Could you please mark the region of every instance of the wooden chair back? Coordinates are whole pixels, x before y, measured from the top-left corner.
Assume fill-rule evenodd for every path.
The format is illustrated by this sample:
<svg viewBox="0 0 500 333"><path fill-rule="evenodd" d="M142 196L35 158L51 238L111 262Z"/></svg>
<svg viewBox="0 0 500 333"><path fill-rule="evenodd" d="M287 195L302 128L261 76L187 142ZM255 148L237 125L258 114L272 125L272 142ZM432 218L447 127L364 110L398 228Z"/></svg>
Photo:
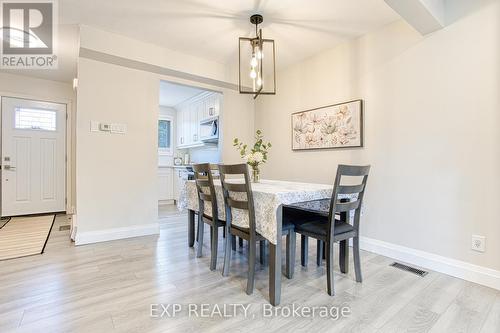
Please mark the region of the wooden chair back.
<svg viewBox="0 0 500 333"><path fill-rule="evenodd" d="M354 210L354 217L353 226L357 232L359 231L360 215L367 181L370 169L370 166L339 165L338 167L331 199L329 215L329 238L333 240L335 223L335 213L339 213L345 217L345 221L349 223L350 217L350 212ZM342 177L362 177L361 183L353 185L342 185ZM350 195L354 197L349 200L345 200L345 195Z"/></svg>
<svg viewBox="0 0 500 333"><path fill-rule="evenodd" d="M225 207L226 217L226 221L229 226L232 222L232 209L239 209L248 211L250 235L255 235L256 232L254 204L252 192L252 188L247 164L225 165L220 164L219 169L220 177L222 185ZM228 181L227 175L236 175L243 176L244 183L239 183ZM242 198L235 199L232 193L246 193L246 199L240 199Z"/></svg>
<svg viewBox="0 0 500 333"><path fill-rule="evenodd" d="M214 222L218 222L218 209L216 191L215 193L214 179L218 179L218 176L214 176L213 172L219 169L218 168L217 165L206 163L201 164L197 164L193 165L194 176L199 202L199 213L204 215L205 209L205 205L206 203L211 205L212 214L212 218Z"/></svg>

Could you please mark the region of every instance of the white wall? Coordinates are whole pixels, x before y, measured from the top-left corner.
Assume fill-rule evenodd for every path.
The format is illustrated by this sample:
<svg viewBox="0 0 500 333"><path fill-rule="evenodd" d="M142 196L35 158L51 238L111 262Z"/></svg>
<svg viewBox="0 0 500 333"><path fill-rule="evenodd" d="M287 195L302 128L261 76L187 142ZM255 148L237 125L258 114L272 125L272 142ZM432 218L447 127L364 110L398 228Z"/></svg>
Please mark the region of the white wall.
<svg viewBox="0 0 500 333"><path fill-rule="evenodd" d="M367 189L366 209L361 228L362 236L427 252L500 271L500 190L500 156L499 152L500 132L500 5L496 0L456 21L444 29L424 38L402 21L318 55L278 73L278 92L276 96L260 96L256 104L256 125L273 144L268 164L263 169L263 178L288 179L332 184L338 163L371 164L372 169ZM361 97L365 102L365 148L359 149L291 152L290 114L294 112L350 100ZM482 254L471 250L471 234L486 235L486 252Z"/></svg>
<svg viewBox="0 0 500 333"><path fill-rule="evenodd" d="M3 93L11 93L14 95L19 95L19 94L31 96L43 100L73 100L75 96L71 83L64 83L62 82L39 79L23 75L8 74L0 72L0 91Z"/></svg>
<svg viewBox="0 0 500 333"><path fill-rule="evenodd" d="M157 176L158 167L157 134L159 82L152 73L139 71L86 59L80 58L78 66L79 79L78 100L76 173L77 199L77 228L76 243L80 244L113 238L122 238L120 232L130 231L132 235L153 233L157 232L157 201L158 197ZM127 133L122 135L99 132L90 132L90 121L121 123L127 124Z"/></svg>
<svg viewBox="0 0 500 333"><path fill-rule="evenodd" d="M81 26L80 31L80 45L81 47L146 63L212 79L226 81L230 79L225 64L218 63L201 58L185 54L124 36L108 32L87 26ZM235 82L234 77L230 77Z"/></svg>

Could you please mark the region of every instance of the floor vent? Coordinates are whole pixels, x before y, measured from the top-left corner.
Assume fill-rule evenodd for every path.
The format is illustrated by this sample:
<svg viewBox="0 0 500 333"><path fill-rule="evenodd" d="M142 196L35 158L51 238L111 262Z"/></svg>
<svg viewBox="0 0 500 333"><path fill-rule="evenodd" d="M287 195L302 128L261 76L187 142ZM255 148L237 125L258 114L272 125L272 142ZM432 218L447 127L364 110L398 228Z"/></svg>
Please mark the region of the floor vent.
<svg viewBox="0 0 500 333"><path fill-rule="evenodd" d="M416 275L423 277L428 274L428 272L423 270L418 269L407 265L395 262L390 265L390 266L406 271L410 272Z"/></svg>
<svg viewBox="0 0 500 333"><path fill-rule="evenodd" d="M71 230L70 229L70 227L72 226L68 225L63 225L59 227L59 231Z"/></svg>

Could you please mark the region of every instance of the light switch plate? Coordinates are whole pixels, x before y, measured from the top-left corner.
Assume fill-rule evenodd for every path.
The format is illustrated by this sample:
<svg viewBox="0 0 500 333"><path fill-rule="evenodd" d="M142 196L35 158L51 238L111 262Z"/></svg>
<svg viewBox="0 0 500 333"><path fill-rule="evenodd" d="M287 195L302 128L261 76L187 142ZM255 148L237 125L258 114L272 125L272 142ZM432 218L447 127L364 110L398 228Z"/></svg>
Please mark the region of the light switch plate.
<svg viewBox="0 0 500 333"><path fill-rule="evenodd" d="M91 121L91 125L90 128L91 132L99 132L99 127L100 125L98 121Z"/></svg>
<svg viewBox="0 0 500 333"><path fill-rule="evenodd" d="M113 123L112 125L111 123L111 132L117 134L122 134L126 133L127 128L126 124Z"/></svg>

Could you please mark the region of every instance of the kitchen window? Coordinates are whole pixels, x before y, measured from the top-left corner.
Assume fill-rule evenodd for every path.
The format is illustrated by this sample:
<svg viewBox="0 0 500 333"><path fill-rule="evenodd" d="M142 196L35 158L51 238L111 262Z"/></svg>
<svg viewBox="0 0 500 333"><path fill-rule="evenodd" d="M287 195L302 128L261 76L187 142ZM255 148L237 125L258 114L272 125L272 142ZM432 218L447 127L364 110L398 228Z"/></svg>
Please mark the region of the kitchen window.
<svg viewBox="0 0 500 333"><path fill-rule="evenodd" d="M173 122L171 117L165 116L160 116L158 123L158 150L159 154L164 155L173 155Z"/></svg>

